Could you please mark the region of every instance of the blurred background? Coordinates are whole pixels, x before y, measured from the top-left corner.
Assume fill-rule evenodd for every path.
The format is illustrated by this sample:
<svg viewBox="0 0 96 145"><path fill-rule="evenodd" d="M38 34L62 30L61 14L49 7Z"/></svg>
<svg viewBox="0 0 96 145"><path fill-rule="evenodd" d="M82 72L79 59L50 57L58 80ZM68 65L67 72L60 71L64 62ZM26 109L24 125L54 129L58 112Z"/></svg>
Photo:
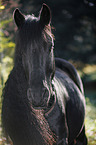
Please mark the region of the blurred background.
<svg viewBox="0 0 96 145"><path fill-rule="evenodd" d="M84 87L86 99L86 117L85 121L86 127L86 133L88 137L89 143L89 145L96 145L96 0L58 0L5 0L0 0L0 115L1 113L2 95L2 90L10 72L12 70L13 64L15 46L16 26L14 23L13 18L13 13L14 9L18 7L24 14L30 14L34 13L37 17L38 15L42 5L42 3L46 3L51 9L52 15L52 24L51 24L54 28L53 33L55 36L55 47L54 51L56 57L60 57L65 59L69 61L75 66L79 73L81 77L84 84ZM1 119L0 121L0 145L5 145L5 139L1 134Z"/></svg>

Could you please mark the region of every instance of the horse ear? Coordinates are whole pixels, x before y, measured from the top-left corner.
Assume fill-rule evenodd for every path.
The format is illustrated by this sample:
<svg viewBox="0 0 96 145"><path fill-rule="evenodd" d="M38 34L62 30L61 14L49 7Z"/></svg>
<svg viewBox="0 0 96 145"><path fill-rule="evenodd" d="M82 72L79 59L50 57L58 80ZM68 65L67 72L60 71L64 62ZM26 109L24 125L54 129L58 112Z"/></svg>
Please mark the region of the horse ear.
<svg viewBox="0 0 96 145"><path fill-rule="evenodd" d="M23 24L25 20L25 16L20 12L18 8L17 7L14 11L13 15L14 17L15 22L18 28Z"/></svg>
<svg viewBox="0 0 96 145"><path fill-rule="evenodd" d="M49 7L45 4L43 4L40 12L40 21L44 26L50 24L51 20L51 12Z"/></svg>

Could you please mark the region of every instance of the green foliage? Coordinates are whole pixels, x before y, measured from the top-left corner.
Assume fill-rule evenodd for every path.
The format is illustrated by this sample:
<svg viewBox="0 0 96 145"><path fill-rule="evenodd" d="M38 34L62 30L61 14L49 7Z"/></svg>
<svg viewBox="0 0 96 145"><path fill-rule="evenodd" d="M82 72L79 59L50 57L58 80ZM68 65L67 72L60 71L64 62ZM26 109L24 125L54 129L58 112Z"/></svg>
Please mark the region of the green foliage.
<svg viewBox="0 0 96 145"><path fill-rule="evenodd" d="M8 34L8 31L5 29L9 26L7 25L13 20L11 19L5 18L4 14L4 12L2 16L2 12L5 8L5 6L3 5L1 5L1 0L0 2L0 145L2 144L3 145L1 137L1 129L2 131L1 124L1 108L2 100L1 96L2 94L2 90L4 86L4 84L8 77L8 75L10 72L12 68L13 64L13 58L15 43L14 43L9 35L8 36L5 34Z"/></svg>
<svg viewBox="0 0 96 145"><path fill-rule="evenodd" d="M5 20L4 22L4 20L0 22L0 78L1 82L0 84L3 85L7 78L9 73L12 68L13 62L13 58L15 43L13 42L12 41L10 37L8 35L8 37L4 35L4 29L6 29L6 24L10 23L11 20Z"/></svg>

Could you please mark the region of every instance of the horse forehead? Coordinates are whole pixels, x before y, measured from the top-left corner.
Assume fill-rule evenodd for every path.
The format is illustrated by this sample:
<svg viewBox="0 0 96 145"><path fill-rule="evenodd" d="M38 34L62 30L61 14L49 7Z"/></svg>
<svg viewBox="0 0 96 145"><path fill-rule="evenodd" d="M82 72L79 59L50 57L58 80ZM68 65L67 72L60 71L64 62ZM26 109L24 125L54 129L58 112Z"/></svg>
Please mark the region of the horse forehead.
<svg viewBox="0 0 96 145"><path fill-rule="evenodd" d="M32 52L35 56L36 52L39 52L40 53L41 48L42 50L42 44L40 47L40 44L34 40L34 41L27 44L27 53L30 53L30 56Z"/></svg>
<svg viewBox="0 0 96 145"><path fill-rule="evenodd" d="M39 21L33 20L30 18L31 19L28 18L25 22L21 29L19 31L20 39L23 39L23 42L29 41L26 43L30 43L28 42L35 40L39 40L42 36L42 29L41 31Z"/></svg>
<svg viewBox="0 0 96 145"><path fill-rule="evenodd" d="M38 27L39 29L39 18L38 17L34 17L31 15L27 15L26 17L25 15L25 20L22 26L18 31L21 37L21 35L24 35L33 34L37 29ZM33 33L32 34L32 32L33 32Z"/></svg>

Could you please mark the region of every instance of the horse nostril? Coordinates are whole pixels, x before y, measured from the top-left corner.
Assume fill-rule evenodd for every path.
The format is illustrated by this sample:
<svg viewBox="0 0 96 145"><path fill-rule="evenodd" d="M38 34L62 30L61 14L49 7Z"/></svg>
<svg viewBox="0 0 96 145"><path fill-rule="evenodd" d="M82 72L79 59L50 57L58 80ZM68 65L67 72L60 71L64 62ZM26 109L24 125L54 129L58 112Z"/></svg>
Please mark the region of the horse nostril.
<svg viewBox="0 0 96 145"><path fill-rule="evenodd" d="M32 90L33 89L29 88L27 90L27 96L30 101L32 101L33 97Z"/></svg>

